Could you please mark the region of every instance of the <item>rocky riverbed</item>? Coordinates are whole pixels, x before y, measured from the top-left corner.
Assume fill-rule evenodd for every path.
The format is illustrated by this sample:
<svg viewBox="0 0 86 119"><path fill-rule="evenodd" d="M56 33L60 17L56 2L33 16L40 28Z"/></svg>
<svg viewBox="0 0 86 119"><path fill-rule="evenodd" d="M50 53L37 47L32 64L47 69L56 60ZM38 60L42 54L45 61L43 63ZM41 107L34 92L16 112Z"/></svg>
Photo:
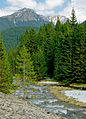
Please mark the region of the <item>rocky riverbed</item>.
<svg viewBox="0 0 86 119"><path fill-rule="evenodd" d="M12 95L6 95L0 92L0 119L64 119L57 114L54 114L47 111L32 104L32 103L22 100L24 99L19 99L19 98Z"/></svg>
<svg viewBox="0 0 86 119"><path fill-rule="evenodd" d="M82 108L82 107L67 103L67 102L62 101L57 98L56 97L56 96L50 93L49 88L50 87L54 88L56 86L51 86L47 85L49 86L44 86L30 85L26 91L27 91L27 99L28 103L30 100L30 102L38 107L40 107L48 111L49 112L53 113L57 115L59 113L60 116L68 119L86 119L86 108ZM12 94L19 97L23 97L24 95L24 93L21 87L20 89L16 90L17 91ZM36 91L30 90L30 88L34 88L35 90ZM32 97L34 96L34 98L30 98Z"/></svg>

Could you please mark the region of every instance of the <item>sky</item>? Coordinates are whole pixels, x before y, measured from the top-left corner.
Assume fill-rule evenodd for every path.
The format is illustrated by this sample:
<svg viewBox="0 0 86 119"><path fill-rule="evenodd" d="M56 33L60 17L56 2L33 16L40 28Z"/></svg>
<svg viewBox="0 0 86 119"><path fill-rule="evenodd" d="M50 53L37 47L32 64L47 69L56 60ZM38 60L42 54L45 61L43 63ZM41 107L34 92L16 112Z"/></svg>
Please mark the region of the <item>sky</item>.
<svg viewBox="0 0 86 119"><path fill-rule="evenodd" d="M15 12L20 9L24 8L28 8L32 9L36 11L36 13L46 16L51 16L58 15L67 16L65 17L70 18L72 9L74 7L76 15L78 22L84 22L82 21L86 20L86 0L0 0L0 17L2 16L9 15Z"/></svg>

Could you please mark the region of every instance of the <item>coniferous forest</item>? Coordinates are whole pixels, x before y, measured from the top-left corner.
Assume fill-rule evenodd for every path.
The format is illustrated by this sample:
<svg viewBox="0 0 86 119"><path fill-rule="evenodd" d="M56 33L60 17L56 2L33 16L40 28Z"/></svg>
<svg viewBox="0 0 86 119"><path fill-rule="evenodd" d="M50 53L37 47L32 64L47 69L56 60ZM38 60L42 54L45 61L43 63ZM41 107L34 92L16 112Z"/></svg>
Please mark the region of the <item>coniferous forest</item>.
<svg viewBox="0 0 86 119"><path fill-rule="evenodd" d="M86 27L83 25L78 23L76 18L74 8L72 11L71 20L67 20L67 22L63 24L61 24L59 18L55 26L54 26L52 22L51 22L47 25L42 25L37 33L32 26L28 32L28 28L26 28L24 35L21 35L20 42L17 47L17 49L12 49L14 48L9 49L8 53L6 53L4 44L3 43L2 37L0 35L0 91L4 92L9 88L12 83L13 79L12 78L13 75L19 77L25 81L27 80L27 82L32 80L33 79L38 80L38 81L47 77L54 78L56 81L61 82L67 85L71 84L72 83L86 83L86 35Z"/></svg>

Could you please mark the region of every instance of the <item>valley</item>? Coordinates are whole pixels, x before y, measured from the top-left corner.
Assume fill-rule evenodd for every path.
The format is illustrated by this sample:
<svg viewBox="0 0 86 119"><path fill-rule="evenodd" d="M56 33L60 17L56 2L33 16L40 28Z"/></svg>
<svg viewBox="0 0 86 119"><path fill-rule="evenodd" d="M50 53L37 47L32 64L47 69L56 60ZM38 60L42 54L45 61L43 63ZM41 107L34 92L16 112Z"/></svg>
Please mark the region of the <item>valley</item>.
<svg viewBox="0 0 86 119"><path fill-rule="evenodd" d="M74 8L72 9L71 18L69 19L63 16L58 15L46 17L38 14L33 10L28 8L23 8L10 15L6 16L0 17L0 33L1 31L0 38L0 91L0 95L1 107L0 109L2 113L2 119L7 117L7 115L10 119L13 115L13 118L22 118L26 119L28 115L27 113L31 114L30 118L33 119L37 118L41 118L45 119L50 118L54 119L55 116L58 119L62 118L65 119L85 119L86 115L86 103L85 99L86 93L86 52L86 27L85 22L79 24L76 17ZM12 100L18 104L16 108L16 104L13 104ZM33 113L29 113L30 109L31 109ZM23 106L22 110L18 109ZM6 116L4 111L2 110L6 110ZM36 114L36 110L38 110L37 116ZM10 106L11 101L13 105ZM28 102L30 107L29 109ZM41 114L41 117L38 116ZM5 100L5 96L7 97ZM16 96L18 97L16 100ZM25 110L24 112L23 114L23 110Z"/></svg>

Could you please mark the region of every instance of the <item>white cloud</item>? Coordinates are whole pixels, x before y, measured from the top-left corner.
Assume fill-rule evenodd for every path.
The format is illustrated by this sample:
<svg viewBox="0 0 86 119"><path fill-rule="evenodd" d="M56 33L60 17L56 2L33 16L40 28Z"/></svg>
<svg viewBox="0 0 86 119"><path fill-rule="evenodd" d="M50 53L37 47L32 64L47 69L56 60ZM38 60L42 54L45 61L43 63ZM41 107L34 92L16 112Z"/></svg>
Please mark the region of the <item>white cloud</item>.
<svg viewBox="0 0 86 119"><path fill-rule="evenodd" d="M51 0L46 0L43 2L38 2L35 0L7 0L7 2L10 6L3 9L0 9L0 16L7 15L12 13L21 8L25 8L24 7L33 9L40 13L47 15L51 15L54 14L53 8L54 9L56 7L57 7L62 4L63 4L64 0L53 0L55 1Z"/></svg>
<svg viewBox="0 0 86 119"><path fill-rule="evenodd" d="M47 0L43 3L39 2L41 3L37 4L37 8L40 10L49 10L54 8L58 6L63 4L64 2L64 0L53 0L55 1L51 0Z"/></svg>
<svg viewBox="0 0 86 119"><path fill-rule="evenodd" d="M57 6L62 4L64 1L65 0L53 0L55 1L51 0L45 0L45 2L39 2L38 4L36 0L8 0L6 1L12 5L13 6L15 6L20 7L18 6L25 7L29 7L30 8L41 9L39 10L44 9L52 9Z"/></svg>
<svg viewBox="0 0 86 119"><path fill-rule="evenodd" d="M53 15L51 16L55 15L55 11L53 10L39 10L41 11L38 10L37 12L38 14L46 16L47 15L48 16Z"/></svg>
<svg viewBox="0 0 86 119"><path fill-rule="evenodd" d="M21 8L24 7L32 8L36 7L37 3L36 0L8 0L6 1L12 5L12 6L21 7Z"/></svg>
<svg viewBox="0 0 86 119"><path fill-rule="evenodd" d="M61 15L63 15L69 18L70 18L72 9L74 6L76 16L79 23L80 22L84 22L82 21L86 20L86 0L72 0L72 2L68 4L68 6L62 11L58 13Z"/></svg>
<svg viewBox="0 0 86 119"><path fill-rule="evenodd" d="M38 13L44 15L55 15L55 12L57 15L56 11L53 9L61 5L66 1L64 0L46 0L43 2L38 2L35 0L7 0L7 2L9 5L8 7L1 9L0 10L0 16L2 16L10 14L18 10L19 9L24 8L24 7L33 9ZM82 22L82 21L86 20L86 0L71 0L67 6L68 7L65 7L63 11L59 11L59 12L58 14L63 15L69 18L71 15L72 7L74 6L76 14L78 21Z"/></svg>
<svg viewBox="0 0 86 119"><path fill-rule="evenodd" d="M16 7L8 7L0 9L0 17L2 16L11 15L9 14L15 13L13 12L18 10L18 8Z"/></svg>
<svg viewBox="0 0 86 119"><path fill-rule="evenodd" d="M45 0L45 2L43 3L40 2L37 4L35 10L36 8L37 13L44 15L49 15L47 16L51 15L55 15L55 10L52 10L56 7L58 7L58 6L63 4L64 2L64 0L53 0L55 1L51 0Z"/></svg>

